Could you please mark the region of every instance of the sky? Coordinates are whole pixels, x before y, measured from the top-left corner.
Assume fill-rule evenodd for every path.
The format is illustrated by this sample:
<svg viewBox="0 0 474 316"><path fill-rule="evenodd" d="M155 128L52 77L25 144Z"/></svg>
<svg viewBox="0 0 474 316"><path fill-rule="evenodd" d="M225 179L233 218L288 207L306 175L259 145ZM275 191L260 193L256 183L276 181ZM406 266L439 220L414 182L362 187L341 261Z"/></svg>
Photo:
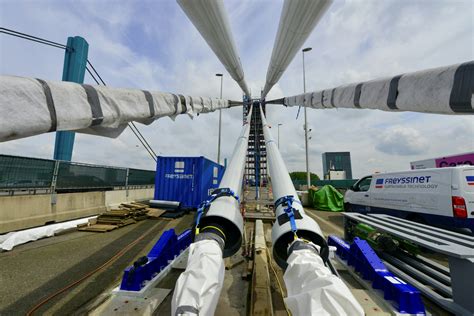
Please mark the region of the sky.
<svg viewBox="0 0 474 316"><path fill-rule="evenodd" d="M219 97L220 82L214 73L224 73L223 98L241 100L241 91L174 0L137 1L49 0L0 0L0 26L65 44L68 36L82 36L89 42L89 58L108 86L170 92L196 96ZM335 0L304 45L314 49L305 55L307 91L316 91L341 85L474 60L474 1L467 0ZM357 178L375 172L408 170L412 161L474 151L474 119L470 116L454 116L405 112L395 113L372 110L342 109L308 109L308 125L311 130L309 144L310 170L322 176L322 152L351 151L353 175ZM282 0L224 0L247 82L255 97L264 85L282 6ZM205 156L213 160L217 159L218 112L201 115L192 119L185 115L179 116L174 121L169 118L159 119L149 126L136 124L158 155ZM0 74L40 78L47 80L61 80L65 51L0 34ZM128 130L115 139L81 134L77 134L72 161L154 170L155 163L132 133ZM290 171L305 171L303 114L296 119L298 109L274 105L267 105L267 119L270 125L284 124L280 127L280 151ZM0 153L52 159L55 135L50 133L18 140L0 143ZM302 59L299 53L266 98L270 99L299 94L303 92ZM222 157L229 158L241 129L242 108L223 110ZM85 83L94 83L87 73Z"/></svg>

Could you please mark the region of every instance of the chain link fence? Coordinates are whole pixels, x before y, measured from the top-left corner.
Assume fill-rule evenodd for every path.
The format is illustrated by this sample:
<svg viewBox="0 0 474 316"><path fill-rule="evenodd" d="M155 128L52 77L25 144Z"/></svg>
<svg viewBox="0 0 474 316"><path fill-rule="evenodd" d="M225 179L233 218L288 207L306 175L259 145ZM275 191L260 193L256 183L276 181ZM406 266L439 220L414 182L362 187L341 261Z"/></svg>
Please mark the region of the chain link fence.
<svg viewBox="0 0 474 316"><path fill-rule="evenodd" d="M70 162L5 155L0 155L0 190L39 189L54 189L57 191L72 191L91 190L95 189L100 190L107 190L119 187L150 185L154 185L155 171L122 168Z"/></svg>

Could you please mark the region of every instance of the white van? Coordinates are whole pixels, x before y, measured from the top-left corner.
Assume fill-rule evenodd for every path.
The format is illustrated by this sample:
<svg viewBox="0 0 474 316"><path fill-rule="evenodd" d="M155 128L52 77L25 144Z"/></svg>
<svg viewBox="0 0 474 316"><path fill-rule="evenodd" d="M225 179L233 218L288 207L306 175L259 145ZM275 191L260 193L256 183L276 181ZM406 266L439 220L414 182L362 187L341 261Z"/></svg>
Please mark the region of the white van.
<svg viewBox="0 0 474 316"><path fill-rule="evenodd" d="M426 169L380 174L376 174L362 178L351 187L346 193L344 199L346 211L365 213L382 213L438 226L462 228L469 228L474 234L474 166L453 167Z"/></svg>

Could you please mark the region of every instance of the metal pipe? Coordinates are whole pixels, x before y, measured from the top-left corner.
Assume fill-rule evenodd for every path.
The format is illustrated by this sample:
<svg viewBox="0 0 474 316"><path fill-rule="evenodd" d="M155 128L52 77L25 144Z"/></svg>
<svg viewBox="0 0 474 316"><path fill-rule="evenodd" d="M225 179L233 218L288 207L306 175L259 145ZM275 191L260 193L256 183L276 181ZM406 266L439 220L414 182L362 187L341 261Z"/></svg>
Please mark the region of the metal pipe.
<svg viewBox="0 0 474 316"><path fill-rule="evenodd" d="M222 196L212 201L208 210L202 217L199 224L199 232L206 231L207 227L216 227L225 234L225 243L222 256L227 257L236 253L241 246L243 229L243 219L240 212L240 203L233 196ZM235 146L232 156L224 174L219 187L220 189L227 188L231 190L239 197L242 195L242 184L245 168L245 164L252 111L251 107L244 126Z"/></svg>
<svg viewBox="0 0 474 316"><path fill-rule="evenodd" d="M303 207L298 197L282 157L272 136L262 108L260 108L262 123L266 146L269 171L271 179L274 202L276 202L281 198L287 196L292 196L294 201L292 205L294 209L297 232L298 237L305 239L321 247L320 253L323 257L327 256L328 247L323 234L318 224L313 219L306 215ZM288 247L295 239L295 235L291 228L291 224L285 211L285 207L281 204L275 208L275 213L277 220L274 224L272 230L273 251L274 259L280 267L286 268L288 255L287 251Z"/></svg>

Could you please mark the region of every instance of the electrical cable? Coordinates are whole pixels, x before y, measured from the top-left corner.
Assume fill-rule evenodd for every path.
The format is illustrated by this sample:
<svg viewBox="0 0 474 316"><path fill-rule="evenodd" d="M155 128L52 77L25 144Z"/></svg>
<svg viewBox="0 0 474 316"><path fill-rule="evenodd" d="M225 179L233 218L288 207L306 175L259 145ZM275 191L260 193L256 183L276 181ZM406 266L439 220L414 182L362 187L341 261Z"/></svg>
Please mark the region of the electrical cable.
<svg viewBox="0 0 474 316"><path fill-rule="evenodd" d="M2 27L0 29L0 33L2 33L13 36L43 44L62 49L71 49L72 51L72 48L62 44L55 42L42 38L34 36L16 31Z"/></svg>
<svg viewBox="0 0 474 316"><path fill-rule="evenodd" d="M150 145L134 123L135 122L131 122L130 121L129 126L145 148L149 153L151 152L153 156L153 158L156 162L156 160L154 157L158 156L156 154ZM106 84L95 68L89 60L87 60L87 62L91 67L104 86L106 86ZM99 84L98 80L95 77L87 67L86 68L87 70L97 84ZM141 136L139 137L137 134L137 132ZM140 138L141 137L142 141Z"/></svg>
<svg viewBox="0 0 474 316"><path fill-rule="evenodd" d="M131 122L127 124L137 138L150 155L155 162L157 161L157 156L156 154L150 145L134 123L135 122ZM90 69L86 65L86 69L89 74L98 85L100 85L99 80L95 77L96 74L98 78L99 76L100 82L101 80L102 85L106 86L106 84L90 61L88 59L87 61L88 65L92 68L95 74L95 75L94 75Z"/></svg>
<svg viewBox="0 0 474 316"><path fill-rule="evenodd" d="M154 225L139 237L118 252L103 264L91 271L75 281L74 281L61 289L48 296L42 300L32 308L28 312L26 315L29 316L33 315L36 311L47 303L54 298L59 295L82 282L100 270L106 267L117 260L155 229L160 223Z"/></svg>

